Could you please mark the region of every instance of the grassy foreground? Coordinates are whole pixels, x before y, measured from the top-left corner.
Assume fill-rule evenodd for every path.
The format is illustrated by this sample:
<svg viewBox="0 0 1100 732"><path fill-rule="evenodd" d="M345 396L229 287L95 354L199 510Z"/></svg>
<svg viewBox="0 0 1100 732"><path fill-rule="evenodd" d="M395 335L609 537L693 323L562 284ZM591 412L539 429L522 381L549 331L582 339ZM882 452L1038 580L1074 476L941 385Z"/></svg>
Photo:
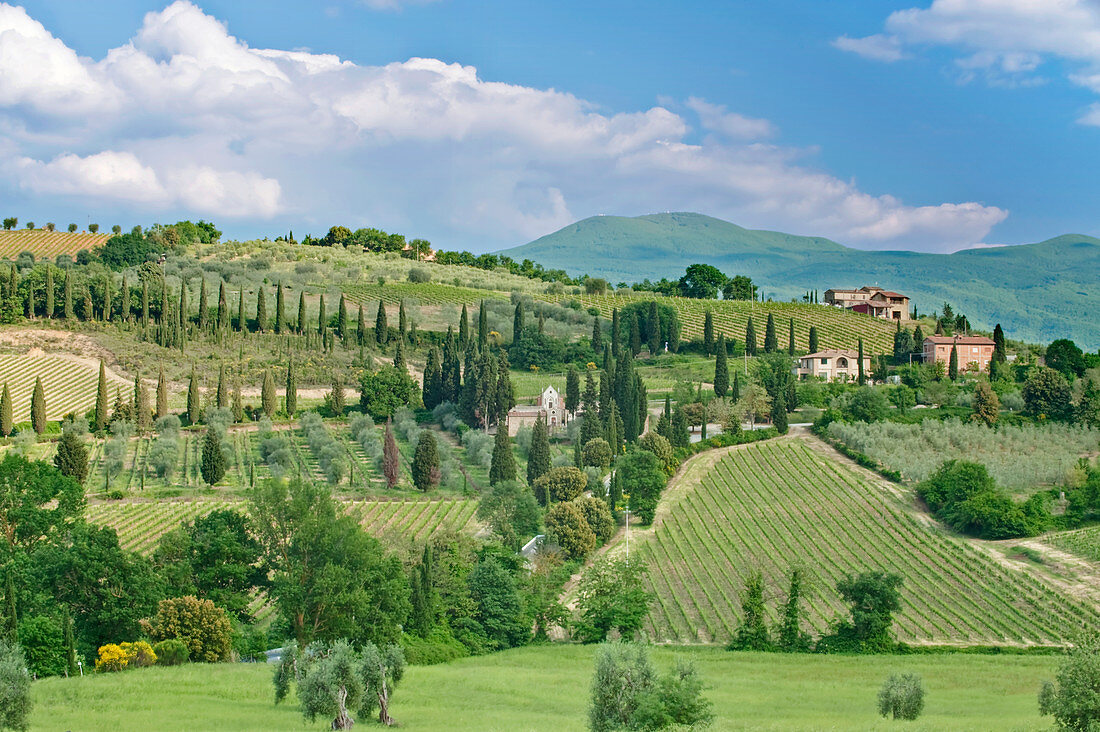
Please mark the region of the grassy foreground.
<svg viewBox="0 0 1100 732"><path fill-rule="evenodd" d="M967 730L1032 730L1049 728L1049 721L1038 716L1036 696L1041 680L1053 677L1056 657L954 655L854 657L730 653L716 648L664 648L657 648L653 658L664 672L677 656L694 659L709 688L707 695L714 705L716 730L844 729ZM327 720L306 725L293 699L277 708L272 703L271 666L227 664L145 669L81 679L49 679L34 684L33 730L327 730ZM594 647L544 645L436 666L411 668L395 696L391 712L405 730L585 730ZM922 675L927 693L925 713L916 723L891 722L876 716L876 693L888 673L911 670Z"/></svg>

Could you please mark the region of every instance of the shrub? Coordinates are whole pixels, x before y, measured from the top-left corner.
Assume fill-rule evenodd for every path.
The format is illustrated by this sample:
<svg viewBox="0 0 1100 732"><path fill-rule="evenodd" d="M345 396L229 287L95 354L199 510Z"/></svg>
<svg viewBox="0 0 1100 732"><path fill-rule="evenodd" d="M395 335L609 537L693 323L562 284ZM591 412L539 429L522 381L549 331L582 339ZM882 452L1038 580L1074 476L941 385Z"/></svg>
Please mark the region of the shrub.
<svg viewBox="0 0 1100 732"><path fill-rule="evenodd" d="M18 636L29 670L39 677L64 674L67 667L62 627L52 617L39 615L22 617L18 624Z"/></svg>
<svg viewBox="0 0 1100 732"><path fill-rule="evenodd" d="M156 643L153 650L158 660L158 664L166 666L171 666L183 664L189 660L189 650L186 644L181 640L174 638L170 638Z"/></svg>
<svg viewBox="0 0 1100 732"><path fill-rule="evenodd" d="M98 672L109 672L120 671L126 668L129 660L129 655L117 644L108 644L98 648L98 656L95 662L95 670Z"/></svg>
<svg viewBox="0 0 1100 732"><path fill-rule="evenodd" d="M431 279L431 272L424 268L414 267L409 270L407 277L408 281L412 283L428 283Z"/></svg>
<svg viewBox="0 0 1100 732"><path fill-rule="evenodd" d="M547 532L558 544L569 558L581 559L596 547L596 535L588 523L580 507L574 501L554 504L546 515L545 521Z"/></svg>
<svg viewBox="0 0 1100 732"><path fill-rule="evenodd" d="M878 709L881 716L895 719L916 720L920 715L924 706L924 690L920 675L909 673L903 674L892 674L885 682L878 694Z"/></svg>
<svg viewBox="0 0 1100 732"><path fill-rule="evenodd" d="M650 662L645 645L623 644L607 644L598 649L589 712L589 728L595 732L608 732L619 729L656 730L672 727L706 726L713 717L709 702L702 697L703 684L692 664L678 663L673 673L659 678Z"/></svg>
<svg viewBox="0 0 1100 732"><path fill-rule="evenodd" d="M1053 715L1061 729L1088 731L1100 728L1100 696L1096 693L1100 685L1100 634L1093 632L1078 641L1059 666L1055 683L1045 682L1040 690L1039 699L1040 714Z"/></svg>
<svg viewBox="0 0 1100 732"><path fill-rule="evenodd" d="M616 528L615 520L606 502L592 497L581 497L573 501L578 507L596 538L597 546L603 545L614 535Z"/></svg>
<svg viewBox="0 0 1100 732"><path fill-rule="evenodd" d="M137 668L151 666L157 662L157 657L151 645L145 641L137 641L133 643L125 642L119 644L121 649L127 656L127 666Z"/></svg>
<svg viewBox="0 0 1100 732"><path fill-rule="evenodd" d="M31 679L24 660L22 651L19 646L0 641L0 705L0 729L26 730L28 726L27 718L32 708L31 687Z"/></svg>
<svg viewBox="0 0 1100 732"><path fill-rule="evenodd" d="M612 455L611 449L607 441L601 438L593 438L584 445L582 453L582 465L589 466L605 470L610 466Z"/></svg>
<svg viewBox="0 0 1100 732"><path fill-rule="evenodd" d="M228 659L232 650L232 629L225 611L209 600L200 600L192 596L163 600L159 603L156 617L151 620L143 620L141 624L144 631L156 641L177 638L187 645L191 659L196 661L215 662Z"/></svg>

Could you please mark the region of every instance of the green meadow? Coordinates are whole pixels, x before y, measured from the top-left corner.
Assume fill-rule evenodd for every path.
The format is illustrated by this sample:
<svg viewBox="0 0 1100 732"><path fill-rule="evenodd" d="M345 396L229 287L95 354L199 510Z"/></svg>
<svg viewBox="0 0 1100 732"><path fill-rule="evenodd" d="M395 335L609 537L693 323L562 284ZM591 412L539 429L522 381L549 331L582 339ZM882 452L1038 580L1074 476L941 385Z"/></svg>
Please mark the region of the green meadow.
<svg viewBox="0 0 1100 732"><path fill-rule="evenodd" d="M906 656L832 656L732 653L716 648L655 647L653 658L661 672L670 669L676 658L693 659L706 683L716 717L711 729L720 730L991 730L1036 730L1049 728L1051 720L1038 716L1036 696L1042 680L1052 677L1058 658L1051 656L947 654ZM271 666L243 664L190 665L180 667L139 669L76 679L48 679L35 683L32 730L180 730L325 730L329 720L306 724L293 698L276 708L272 701ZM403 729L496 732L585 730L594 646L560 645L528 647L436 666L411 667L392 700L391 712ZM913 671L922 675L927 693L925 712L917 722L884 721L876 713L876 693L889 673ZM371 724L360 720L359 729Z"/></svg>

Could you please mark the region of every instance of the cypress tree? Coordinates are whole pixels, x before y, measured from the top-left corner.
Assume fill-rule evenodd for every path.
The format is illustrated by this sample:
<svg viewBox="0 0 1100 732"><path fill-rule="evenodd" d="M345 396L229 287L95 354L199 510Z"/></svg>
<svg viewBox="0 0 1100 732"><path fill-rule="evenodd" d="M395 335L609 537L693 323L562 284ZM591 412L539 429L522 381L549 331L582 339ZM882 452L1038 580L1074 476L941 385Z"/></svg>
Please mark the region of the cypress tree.
<svg viewBox="0 0 1100 732"><path fill-rule="evenodd" d="M139 433L143 434L148 431L151 425L151 416L148 391L140 375L135 375L134 392L134 408L135 424Z"/></svg>
<svg viewBox="0 0 1100 732"><path fill-rule="evenodd" d="M228 391L225 376L225 369L224 364L219 364L219 368L215 402L215 406L219 409L227 408L229 406Z"/></svg>
<svg viewBox="0 0 1100 732"><path fill-rule="evenodd" d="M613 514L622 503L623 492L622 487L622 479L619 470L613 471L607 496L607 502L609 508Z"/></svg>
<svg viewBox="0 0 1100 732"><path fill-rule="evenodd" d="M75 677L79 672L80 668L78 665L73 629L73 621L67 608L63 615L63 624L64 642L66 649L66 675Z"/></svg>
<svg viewBox="0 0 1100 732"><path fill-rule="evenodd" d="M63 288L63 316L65 320L70 320L74 319L72 280L71 270L66 270Z"/></svg>
<svg viewBox="0 0 1100 732"><path fill-rule="evenodd" d="M704 352L707 357L714 353L715 341L712 312L707 310L704 317L703 336L703 342Z"/></svg>
<svg viewBox="0 0 1100 732"><path fill-rule="evenodd" d="M516 477L516 465L506 421L502 421L498 426L492 455L489 478L491 486L503 481L514 481Z"/></svg>
<svg viewBox="0 0 1100 732"><path fill-rule="evenodd" d="M809 332L808 342L809 353L817 353L819 350L818 334L816 326L811 326Z"/></svg>
<svg viewBox="0 0 1100 732"><path fill-rule="evenodd" d="M466 304L463 304L460 317L458 339L458 343L465 348L469 341L469 333L468 310Z"/></svg>
<svg viewBox="0 0 1100 732"><path fill-rule="evenodd" d="M216 485L224 476L226 471L226 460L222 450L220 438L216 430L212 428L207 428L202 451L201 473L204 480L210 486Z"/></svg>
<svg viewBox="0 0 1100 732"><path fill-rule="evenodd" d="M789 588L787 599L784 605L779 627L776 633L777 646L782 652L807 652L810 648L811 639L808 634L802 631L802 611L801 604L803 571L798 567L791 569Z"/></svg>
<svg viewBox="0 0 1100 732"><path fill-rule="evenodd" d="M232 410L234 421L238 423L243 422L244 418L244 406L239 381L236 381L234 385L231 408Z"/></svg>
<svg viewBox="0 0 1100 732"><path fill-rule="evenodd" d="M788 353L790 356L794 356L796 352L795 333L795 328L792 318L789 322L789 330Z"/></svg>
<svg viewBox="0 0 1100 732"><path fill-rule="evenodd" d="M433 347L428 354L424 371L422 390L422 398L425 408L431 410L440 404L442 400L442 370L438 349Z"/></svg>
<svg viewBox="0 0 1100 732"><path fill-rule="evenodd" d="M332 384L329 396L329 403L335 416L339 418L343 416L346 408L346 397L342 375L337 370L333 374Z"/></svg>
<svg viewBox="0 0 1100 732"><path fill-rule="evenodd" d="M518 343L522 338L522 333L524 325L524 312L522 302L517 302L514 312L513 325L513 330L512 339L513 343Z"/></svg>
<svg viewBox="0 0 1100 732"><path fill-rule="evenodd" d="M527 475L527 481L529 485L533 485L534 481L550 470L551 464L548 428L544 417L540 415L537 419L533 428L530 448L528 452Z"/></svg>
<svg viewBox="0 0 1100 732"><path fill-rule="evenodd" d="M375 329L375 338L376 342L379 346L383 346L387 344L389 339L387 318L387 314L385 309L384 302L380 300L376 316Z"/></svg>
<svg viewBox="0 0 1100 732"><path fill-rule="evenodd" d="M108 322L112 319L112 276L108 274L104 276L102 302L102 317L103 321Z"/></svg>
<svg viewBox="0 0 1100 732"><path fill-rule="evenodd" d="M394 359L393 363L394 367L403 373L408 373L408 369L404 354L403 345L402 341L398 339L396 347Z"/></svg>
<svg viewBox="0 0 1100 732"><path fill-rule="evenodd" d="M407 318L403 298L399 303L399 336L402 341L406 340L408 329Z"/></svg>
<svg viewBox="0 0 1100 732"><path fill-rule="evenodd" d="M739 400L741 395L740 392L740 371L735 371L733 382L730 393L731 401L735 402Z"/></svg>
<svg viewBox="0 0 1100 732"><path fill-rule="evenodd" d="M959 375L959 361L957 345L953 343L951 352L948 373L949 378L953 381L957 380Z"/></svg>
<svg viewBox="0 0 1100 732"><path fill-rule="evenodd" d="M772 403L771 414L772 421L774 426L780 435L786 434L788 430L788 421L786 403L784 391L780 391L775 396Z"/></svg>
<svg viewBox="0 0 1100 732"><path fill-rule="evenodd" d="M322 293L319 298L319 308L317 330L319 335L326 336L328 319L326 310L324 294Z"/></svg>
<svg viewBox="0 0 1100 732"><path fill-rule="evenodd" d="M142 312L141 316L143 329L148 329L150 322L150 303L148 283L144 278L142 281L142 300L141 302Z"/></svg>
<svg viewBox="0 0 1100 732"><path fill-rule="evenodd" d="M268 320L267 315L266 296L266 292L262 284L258 289L256 319L257 324L256 328L258 332L265 332Z"/></svg>
<svg viewBox="0 0 1100 732"><path fill-rule="evenodd" d="M449 326L444 344L441 367L441 401L456 404L461 390L461 367L457 352L457 347L452 327Z"/></svg>
<svg viewBox="0 0 1100 732"><path fill-rule="evenodd" d="M247 328L245 316L244 293L243 285L239 295L238 311L236 329L239 332L245 332Z"/></svg>
<svg viewBox="0 0 1100 732"><path fill-rule="evenodd" d="M603 345L602 330L599 317L597 314L593 319L593 326L591 340L592 351L598 355L603 349Z"/></svg>
<svg viewBox="0 0 1100 732"><path fill-rule="evenodd" d="M301 290L299 298L297 317L297 330L298 334L305 334L307 330L307 314L305 298L305 292Z"/></svg>
<svg viewBox="0 0 1100 732"><path fill-rule="evenodd" d="M383 471L387 484L387 488L392 489L398 482L400 475L399 454L395 438L392 430L391 419L387 418L384 432L383 445Z"/></svg>
<svg viewBox="0 0 1100 732"><path fill-rule="evenodd" d="M672 424L672 431L673 437L670 441L674 447L686 448L690 446L690 433L686 417L681 409L678 405L673 413Z"/></svg>
<svg viewBox="0 0 1100 732"><path fill-rule="evenodd" d="M224 333L227 328L228 320L228 308L225 281L219 282L219 290L217 312L215 326L216 330L220 333Z"/></svg>
<svg viewBox="0 0 1100 732"><path fill-rule="evenodd" d="M621 326L618 308L613 308L612 315L611 338L611 354L613 358L618 359L621 344Z"/></svg>
<svg viewBox="0 0 1100 732"><path fill-rule="evenodd" d="M166 377L162 365L159 372L157 388L157 394L156 415L157 419L162 418L168 414L168 394Z"/></svg>
<svg viewBox="0 0 1100 732"><path fill-rule="evenodd" d="M758 571L752 571L745 580L744 591L741 598L742 620L728 648L736 650L765 651L773 648L766 622L766 608L763 595L764 589L763 575Z"/></svg>
<svg viewBox="0 0 1100 732"><path fill-rule="evenodd" d="M82 485L87 478L89 470L87 449L79 436L72 429L65 429L62 433L54 459L54 465L62 474L73 479Z"/></svg>
<svg viewBox="0 0 1100 732"><path fill-rule="evenodd" d="M124 322L131 322L132 310L131 294L128 280L123 274L120 298L120 319Z"/></svg>
<svg viewBox="0 0 1100 732"><path fill-rule="evenodd" d="M47 262L45 274L45 317L49 319L53 318L55 314L55 291L53 267Z"/></svg>
<svg viewBox="0 0 1100 732"><path fill-rule="evenodd" d="M31 410L31 414L32 426L35 432L40 435L44 433L46 428L46 409L44 393L40 376L36 378L35 386L32 393Z"/></svg>
<svg viewBox="0 0 1100 732"><path fill-rule="evenodd" d="M348 328L348 316L345 296L342 292L338 303L337 330L337 334L340 338L342 342L347 343L349 329Z"/></svg>
<svg viewBox="0 0 1100 732"><path fill-rule="evenodd" d="M1007 362L1007 356L1004 332L999 322L995 327L993 334L994 345L993 360L1003 363Z"/></svg>
<svg viewBox="0 0 1100 732"><path fill-rule="evenodd" d="M574 468L583 469L583 461L581 443L579 440L575 440L573 447L573 458Z"/></svg>
<svg viewBox="0 0 1100 732"><path fill-rule="evenodd" d="M719 333L716 346L716 356L713 386L715 394L720 398L725 398L729 387L728 357L724 334Z"/></svg>
<svg viewBox="0 0 1100 732"><path fill-rule="evenodd" d="M622 451L623 437L623 427L618 407L614 399L611 399L605 426L605 438L611 448L613 456L617 456Z"/></svg>
<svg viewBox="0 0 1100 732"><path fill-rule="evenodd" d="M13 645L18 643L18 618L16 610L16 598L13 579L13 570L9 567L6 578L5 600L6 608L5 616L6 634L8 642Z"/></svg>
<svg viewBox="0 0 1100 732"><path fill-rule="evenodd" d="M200 293L199 302L198 325L200 331L205 331L208 322L207 318L208 300L206 281L206 276L200 277Z"/></svg>
<svg viewBox="0 0 1100 732"><path fill-rule="evenodd" d="M193 365L190 377L187 398L187 418L189 423L193 425L199 423L201 406L200 401L200 395L197 374Z"/></svg>
<svg viewBox="0 0 1100 732"><path fill-rule="evenodd" d="M648 346L651 356L656 356L660 350L661 340L661 327L657 303L655 300L650 302L649 311L647 319L647 326Z"/></svg>
<svg viewBox="0 0 1100 732"><path fill-rule="evenodd" d="M630 349L631 353L634 357L638 356L641 350L641 336L638 318L634 317L631 321L630 332Z"/></svg>
<svg viewBox="0 0 1100 732"><path fill-rule="evenodd" d="M437 446L435 438L431 430L424 429L420 432L414 454L412 469L412 477L415 486L425 493L439 483L439 463Z"/></svg>
<svg viewBox="0 0 1100 732"><path fill-rule="evenodd" d="M277 284L276 292L275 315L274 331L277 335L286 332L285 308L283 286L280 280Z"/></svg>
<svg viewBox="0 0 1100 732"><path fill-rule="evenodd" d="M769 313L766 324L764 347L765 353L773 353L777 351L777 338L773 314Z"/></svg>
<svg viewBox="0 0 1100 732"><path fill-rule="evenodd" d="M570 365L567 371L566 390L564 407L569 413L575 414L579 408L581 399L579 374L575 366Z"/></svg>
<svg viewBox="0 0 1100 732"><path fill-rule="evenodd" d="M745 346L745 351L748 356L753 357L757 355L757 342L753 320L751 316L748 319L746 327Z"/></svg>
<svg viewBox="0 0 1100 732"><path fill-rule="evenodd" d="M858 341L858 382L860 386L864 385L866 381L866 377L864 365L864 345L861 337Z"/></svg>
<svg viewBox="0 0 1100 732"><path fill-rule="evenodd" d="M541 306L538 311L537 331L540 335L544 333L545 325L545 313Z"/></svg>
<svg viewBox="0 0 1100 732"><path fill-rule="evenodd" d="M357 344L361 347L366 345L366 333L365 310L363 305L361 302L358 307L357 329L356 340Z"/></svg>
<svg viewBox="0 0 1100 732"><path fill-rule="evenodd" d="M186 331L189 320L187 296L188 296L188 285L186 281L181 284L180 298L178 311L179 313L179 332L180 336L179 345L182 346L186 336Z"/></svg>
<svg viewBox="0 0 1100 732"><path fill-rule="evenodd" d="M104 364L101 360L99 371L96 400L94 429L97 433L102 434L109 422L108 405L107 383Z"/></svg>
<svg viewBox="0 0 1100 732"><path fill-rule="evenodd" d="M287 370L284 405L287 416L293 418L296 412L297 402L297 394L293 360L290 360Z"/></svg>
<svg viewBox="0 0 1100 732"><path fill-rule="evenodd" d="M27 287L24 301L25 311L25 316L28 320L35 318L35 286L34 281L28 278L26 282Z"/></svg>
<svg viewBox="0 0 1100 732"><path fill-rule="evenodd" d="M277 396L274 381L270 369L264 371L264 377L261 390L261 399L262 409L269 419L273 418L277 409Z"/></svg>
<svg viewBox="0 0 1100 732"><path fill-rule="evenodd" d="M7 382L5 382L0 397L0 436L6 437L11 435L14 429L12 400Z"/></svg>
<svg viewBox="0 0 1100 732"><path fill-rule="evenodd" d="M478 343L479 349L483 351L487 349L488 336L487 313L485 309L485 303L483 299L479 304L478 327Z"/></svg>

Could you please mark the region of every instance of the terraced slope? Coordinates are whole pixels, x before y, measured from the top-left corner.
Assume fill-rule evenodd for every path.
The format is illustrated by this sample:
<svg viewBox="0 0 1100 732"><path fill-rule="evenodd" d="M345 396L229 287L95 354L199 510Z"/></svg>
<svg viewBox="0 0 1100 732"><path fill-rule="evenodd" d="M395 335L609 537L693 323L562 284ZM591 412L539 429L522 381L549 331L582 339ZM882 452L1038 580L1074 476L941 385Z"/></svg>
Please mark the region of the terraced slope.
<svg viewBox="0 0 1100 732"><path fill-rule="evenodd" d="M702 300L678 297L656 296L652 293L620 294L610 295L585 295L568 297L578 300L587 308L597 308L603 317L610 318L613 308L620 309L633 302L656 299L675 307L682 325L683 340L702 339L706 310L712 311L716 335L719 331L743 344L748 320L752 316L759 345L762 349L768 313L774 316L778 341L781 349L787 346L789 321L794 320L796 346L803 351L808 350L809 328L816 325L820 348L856 349L859 338L863 338L867 355L893 353L893 337L897 325L887 321L829 306L792 303Z"/></svg>
<svg viewBox="0 0 1100 732"><path fill-rule="evenodd" d="M83 413L94 406L98 379L98 369L86 364L57 356L25 356L0 354L0 386L7 382L12 397L14 422L18 423L30 419L30 405L36 376L41 376L46 405L47 420L56 420L71 412ZM125 396L132 395L131 383L108 378L109 401L113 403L116 389L122 389Z"/></svg>
<svg viewBox="0 0 1100 732"><path fill-rule="evenodd" d="M1029 574L1008 568L962 539L954 538L921 520L888 488L872 482L854 469L811 448L808 440L787 438L733 449L720 458L703 455L690 465L659 510L654 529L638 545L649 566L649 584L656 597L646 628L655 639L674 642L725 643L736 629L740 614L739 598L746 575L758 567L766 576L770 618L786 593L786 574L793 565L805 568L812 588L808 604L809 622L816 636L826 631L832 619L847 611L834 588L842 574L870 570L892 571L904 576L903 609L895 624L899 640L915 643L960 644L1050 644L1068 641L1086 625L1100 626L1100 616L1094 608L1068 598Z"/></svg>
<svg viewBox="0 0 1100 732"><path fill-rule="evenodd" d="M154 550L161 536L181 524L220 509L246 510L247 504L242 501L214 500L173 500L169 501L126 501L97 503L87 506L86 517L89 522L115 528L123 548L149 554ZM396 534L407 538L421 540L438 530L451 529L473 533L481 526L475 516L477 500L446 498L434 500L344 501L345 512L355 517L368 533L373 535Z"/></svg>
<svg viewBox="0 0 1100 732"><path fill-rule="evenodd" d="M78 251L94 249L101 246L110 238L111 234L97 233L70 233L66 231L48 231L44 229L0 231L0 259L13 260L22 252L29 251L38 259L52 259L61 254L75 255Z"/></svg>

